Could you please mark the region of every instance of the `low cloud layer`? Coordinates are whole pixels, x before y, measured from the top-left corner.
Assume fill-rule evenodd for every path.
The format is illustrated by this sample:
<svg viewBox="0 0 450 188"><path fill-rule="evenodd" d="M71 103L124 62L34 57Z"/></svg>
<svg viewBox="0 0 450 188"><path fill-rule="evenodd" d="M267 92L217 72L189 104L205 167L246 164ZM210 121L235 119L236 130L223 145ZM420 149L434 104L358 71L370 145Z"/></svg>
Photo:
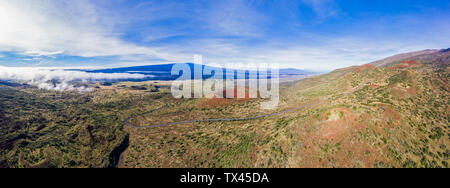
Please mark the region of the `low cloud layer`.
<svg viewBox="0 0 450 188"><path fill-rule="evenodd" d="M72 91L76 90L82 92L90 91L91 89L83 86L77 87L71 84L72 81L78 81L85 82L92 81L109 80L132 79L142 79L148 77L148 76L140 74L116 73L90 73L79 71L71 71L60 69L32 68L1 67L0 68L0 80L7 80L28 83L26 84L34 85L42 89L54 90L61 91Z"/></svg>

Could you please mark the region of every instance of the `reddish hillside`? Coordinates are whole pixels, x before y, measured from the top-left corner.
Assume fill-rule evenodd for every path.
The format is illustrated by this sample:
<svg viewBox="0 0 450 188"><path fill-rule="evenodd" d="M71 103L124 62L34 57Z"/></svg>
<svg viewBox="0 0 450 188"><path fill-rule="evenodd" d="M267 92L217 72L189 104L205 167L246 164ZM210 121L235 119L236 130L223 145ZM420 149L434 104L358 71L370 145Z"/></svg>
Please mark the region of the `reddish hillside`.
<svg viewBox="0 0 450 188"><path fill-rule="evenodd" d="M370 63L370 64L375 66L378 67L382 67L390 65L392 63L400 61L407 59L410 59L414 57L432 54L440 52L440 50L422 50L424 51L419 51L407 53L400 54L396 55L386 58Z"/></svg>
<svg viewBox="0 0 450 188"><path fill-rule="evenodd" d="M212 98L210 99L206 99L202 100L199 104L199 106L204 107L212 106L213 107L217 107L224 106L237 102L244 102L250 100L251 100L250 95L250 88L246 87L238 87L236 86L232 92L233 88L230 88L222 91L222 97L217 94ZM234 97L227 98L227 93L230 93L228 92L233 93L234 91ZM239 99L238 94L239 93L243 93L241 94L245 97Z"/></svg>
<svg viewBox="0 0 450 188"><path fill-rule="evenodd" d="M416 60L405 60L398 64L387 68L390 69L402 69L413 66L421 66L422 64L417 62Z"/></svg>

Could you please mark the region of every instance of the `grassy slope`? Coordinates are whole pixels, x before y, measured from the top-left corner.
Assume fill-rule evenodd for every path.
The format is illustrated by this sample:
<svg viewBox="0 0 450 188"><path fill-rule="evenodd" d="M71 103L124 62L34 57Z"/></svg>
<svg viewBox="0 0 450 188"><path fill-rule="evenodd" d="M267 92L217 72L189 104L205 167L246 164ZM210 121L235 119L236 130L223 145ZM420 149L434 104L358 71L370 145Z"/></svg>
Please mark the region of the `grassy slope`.
<svg viewBox="0 0 450 188"><path fill-rule="evenodd" d="M240 117L275 112L258 109L259 100L241 100L209 101L205 99L174 100L170 96L170 91L164 86L158 93L133 89L127 84L120 88L109 86L88 94L60 93L31 89L0 87L0 163L1 167L107 167L115 164L115 151L125 145L129 133L129 146L120 162L120 167L438 167L448 167L449 144L448 123L449 119L448 96L449 70L447 60L422 57L423 65L411 65L377 68L369 66L353 67L337 70L329 74L311 78L289 85L283 85L279 110L314 102L322 103L275 117L246 121L185 124L168 127L140 129L123 128L123 120L131 115L140 114L168 103L170 106L130 121L138 125L180 120L222 117ZM368 85L353 93L345 95L360 84L371 80ZM330 98L337 98L332 101L325 101Z"/></svg>
<svg viewBox="0 0 450 188"><path fill-rule="evenodd" d="M281 109L336 97L336 100L268 119L248 121L188 124L162 128L140 129L125 128L131 134L130 147L124 154L123 167L448 167L449 144L448 123L448 66L440 67L428 64L394 68L377 68L369 66L352 67L335 71L329 74L308 79L297 83L293 86L286 86L282 91ZM243 114L251 114L255 109L250 107L254 101L242 106L233 103L227 107L229 112L238 109ZM360 90L349 95L343 95L359 84L373 80ZM190 100L189 105L194 106L201 101ZM159 118L158 114L146 116L150 119ZM172 111L184 111L173 106ZM201 110L190 107L190 112Z"/></svg>

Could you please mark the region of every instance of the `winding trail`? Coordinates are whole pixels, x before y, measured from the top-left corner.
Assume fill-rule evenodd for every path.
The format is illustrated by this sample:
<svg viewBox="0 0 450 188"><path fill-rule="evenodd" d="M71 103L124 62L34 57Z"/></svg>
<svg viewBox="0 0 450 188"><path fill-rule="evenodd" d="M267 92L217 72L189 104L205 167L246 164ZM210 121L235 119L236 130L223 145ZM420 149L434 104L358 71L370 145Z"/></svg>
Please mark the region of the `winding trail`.
<svg viewBox="0 0 450 188"><path fill-rule="evenodd" d="M141 114L132 116L125 119L124 123L126 126L139 129L146 128L164 127L174 125L192 123L205 122L209 122L232 121L241 121L259 119L267 117L276 116L293 111L309 107L315 105L330 101L336 100L339 97L334 97L321 102L316 102L303 105L292 108L285 110L273 113L255 116L236 118L224 118L208 119L192 120L188 120L168 123L158 124L148 125L138 126L133 124L129 122L129 120L134 118L140 116L156 111L168 106L167 102L163 106ZM344 96L351 94L360 89L364 86L371 81L367 81L359 85L355 88L350 91L351 92L344 93Z"/></svg>

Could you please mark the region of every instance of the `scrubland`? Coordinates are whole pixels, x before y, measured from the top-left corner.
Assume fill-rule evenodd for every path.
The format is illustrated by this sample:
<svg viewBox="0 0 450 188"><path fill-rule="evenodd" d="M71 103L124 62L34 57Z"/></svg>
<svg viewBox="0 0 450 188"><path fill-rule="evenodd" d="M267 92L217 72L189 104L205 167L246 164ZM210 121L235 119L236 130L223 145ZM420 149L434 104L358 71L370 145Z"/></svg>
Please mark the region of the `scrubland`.
<svg viewBox="0 0 450 188"><path fill-rule="evenodd" d="M7 167L249 167L448 167L449 159L449 75L448 63L425 59L394 62L382 67L368 65L349 67L299 81L281 85L279 108L272 110L263 110L258 107L262 99L174 99L170 93L169 83L149 82L133 82L99 85L90 93L44 91L31 87L0 86L0 167ZM277 112L307 104L313 105L278 115L253 120L213 122L199 122L149 128L134 128L123 125L126 118L132 117L129 122L137 126L167 123L179 121L218 118L248 117Z"/></svg>

